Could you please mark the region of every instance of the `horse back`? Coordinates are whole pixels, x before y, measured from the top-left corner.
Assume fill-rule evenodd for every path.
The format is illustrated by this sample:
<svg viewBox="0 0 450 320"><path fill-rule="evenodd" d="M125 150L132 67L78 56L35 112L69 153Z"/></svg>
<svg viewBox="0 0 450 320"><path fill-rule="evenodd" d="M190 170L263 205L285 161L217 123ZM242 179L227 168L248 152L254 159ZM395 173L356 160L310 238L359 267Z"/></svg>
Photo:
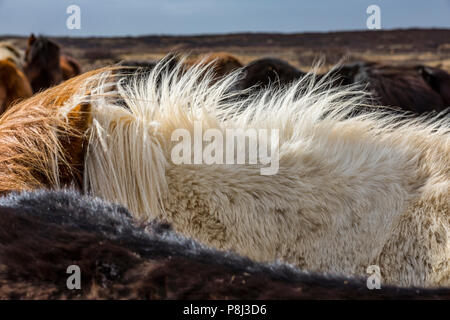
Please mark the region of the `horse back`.
<svg viewBox="0 0 450 320"><path fill-rule="evenodd" d="M72 58L67 56L62 55L60 58L60 63L62 72L63 80L67 80L78 75L82 73L80 65Z"/></svg>

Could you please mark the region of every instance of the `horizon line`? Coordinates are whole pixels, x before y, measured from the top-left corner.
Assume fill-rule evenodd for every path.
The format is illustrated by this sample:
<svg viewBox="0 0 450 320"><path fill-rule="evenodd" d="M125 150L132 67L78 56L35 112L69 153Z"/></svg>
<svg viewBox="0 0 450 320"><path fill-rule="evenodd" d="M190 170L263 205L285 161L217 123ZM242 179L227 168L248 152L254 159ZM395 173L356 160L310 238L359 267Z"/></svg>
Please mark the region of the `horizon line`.
<svg viewBox="0 0 450 320"><path fill-rule="evenodd" d="M131 38L154 37L186 37L219 36L251 34L256 34L290 35L311 34L343 33L358 32L372 32L395 31L409 31L424 30L422 31L441 30L450 31L450 27L428 27L424 28L420 27L406 27L404 28L385 28L373 30L365 29L351 29L333 30L325 31L321 30L315 31L298 31L290 32L268 31L242 31L218 33L198 33L186 34L166 33L168 34L160 33L149 33L122 35L72 35L64 34L58 35L54 34L36 33L32 32L28 34L0 34L0 38L7 38L5 37L18 38L27 37L32 33L39 35L43 35L56 38Z"/></svg>

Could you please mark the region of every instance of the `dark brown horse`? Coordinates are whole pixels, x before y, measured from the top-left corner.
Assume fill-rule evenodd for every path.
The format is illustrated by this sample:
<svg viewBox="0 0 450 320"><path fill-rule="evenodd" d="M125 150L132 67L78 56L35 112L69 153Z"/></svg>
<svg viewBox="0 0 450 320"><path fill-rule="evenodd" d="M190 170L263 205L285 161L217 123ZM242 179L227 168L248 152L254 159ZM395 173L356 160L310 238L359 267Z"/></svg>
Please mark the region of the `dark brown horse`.
<svg viewBox="0 0 450 320"><path fill-rule="evenodd" d="M330 71L329 75L334 79L334 85L344 85L359 84L372 94L373 100L371 104L397 108L417 114L421 114L433 111L439 112L449 107L450 77L445 71L435 68L431 68L423 66L391 66L367 62L359 62L343 65Z"/></svg>
<svg viewBox="0 0 450 320"><path fill-rule="evenodd" d="M40 36L36 38L33 33L28 40L28 46L25 55L25 60L24 71L30 82L34 92L37 92L60 83L81 73L81 69L77 62L74 59L61 55L61 50L58 44L44 37Z"/></svg>

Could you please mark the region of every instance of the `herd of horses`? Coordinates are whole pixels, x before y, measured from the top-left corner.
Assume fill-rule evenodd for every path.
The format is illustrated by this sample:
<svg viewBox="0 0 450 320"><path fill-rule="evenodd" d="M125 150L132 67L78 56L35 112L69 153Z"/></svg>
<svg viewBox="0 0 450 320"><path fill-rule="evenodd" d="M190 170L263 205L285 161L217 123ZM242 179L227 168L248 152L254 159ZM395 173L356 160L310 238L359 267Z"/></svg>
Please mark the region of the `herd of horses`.
<svg viewBox="0 0 450 320"><path fill-rule="evenodd" d="M0 180L0 298L150 298L154 299L205 298L450 298L450 116L450 75L442 69L425 66L390 66L366 62L342 64L325 73L304 72L277 58L261 58L246 65L227 53L210 54L191 59L172 54L158 61L123 61L119 64L83 73L77 61L61 54L59 46L48 38L31 36L25 53L6 42L0 49ZM260 165L174 164L171 159L173 130L184 129L193 134L196 123L222 133L230 129L276 129L279 133L279 172L272 176L260 175ZM82 271L82 289L72 291L65 288L68 265L79 265ZM382 290L369 290L366 284L367 266L378 265L382 276Z"/></svg>
<svg viewBox="0 0 450 320"><path fill-rule="evenodd" d="M315 74L316 79L326 78L333 79L333 86L346 86L354 84L364 85L367 91L371 93L371 105L387 107L408 111L418 114L428 113L432 111L439 112L447 108L450 104L450 75L444 70L423 65L409 66L390 66L372 62L358 62L354 63L341 64L324 74ZM33 33L28 40L28 45L24 53L9 42L0 43L0 103L2 113L12 104L82 73L82 69L76 60L61 53L60 45L42 36L36 38ZM209 65L213 70L215 79L219 79L237 70L241 70L242 76L236 84L235 89L242 91L249 89L256 90L273 86L284 86L305 77L307 73L298 69L287 62L276 58L263 58L253 61L247 65L242 64L239 59L230 54L224 53L203 54L195 59L188 59L182 63L186 69L194 65ZM144 71L151 71L159 61L143 61L123 60L117 65L138 68ZM171 62L171 69L176 65L178 57L174 56Z"/></svg>
<svg viewBox="0 0 450 320"><path fill-rule="evenodd" d="M30 97L35 93L39 92L77 75L81 74L81 69L78 63L73 59L67 56L61 55L59 45L52 41L44 37L37 38L32 34L28 40L28 47L24 53L18 48L8 42L0 42L0 112L3 113L12 105L16 102Z"/></svg>

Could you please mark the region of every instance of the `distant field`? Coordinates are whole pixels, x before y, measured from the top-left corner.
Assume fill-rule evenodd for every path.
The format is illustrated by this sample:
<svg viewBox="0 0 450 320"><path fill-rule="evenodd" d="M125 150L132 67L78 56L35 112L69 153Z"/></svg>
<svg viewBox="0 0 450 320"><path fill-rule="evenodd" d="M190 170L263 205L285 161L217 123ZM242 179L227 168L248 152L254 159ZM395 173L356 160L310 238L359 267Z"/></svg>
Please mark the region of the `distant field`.
<svg viewBox="0 0 450 320"><path fill-rule="evenodd" d="M377 31L343 32L288 34L267 34L255 33L219 35L191 36L153 36L109 38L53 38L61 44L64 52L78 59L86 71L91 69L111 64L124 59L152 59L159 58L172 51L195 55L210 52L224 51L235 54L243 63L247 63L257 58L269 56L281 58L306 71L320 58L324 61L323 70L340 61L355 61L362 60L383 62L393 64L423 64L440 67L450 72L450 29L409 29L407 30ZM13 39L20 47L25 48L27 39L14 37Z"/></svg>

